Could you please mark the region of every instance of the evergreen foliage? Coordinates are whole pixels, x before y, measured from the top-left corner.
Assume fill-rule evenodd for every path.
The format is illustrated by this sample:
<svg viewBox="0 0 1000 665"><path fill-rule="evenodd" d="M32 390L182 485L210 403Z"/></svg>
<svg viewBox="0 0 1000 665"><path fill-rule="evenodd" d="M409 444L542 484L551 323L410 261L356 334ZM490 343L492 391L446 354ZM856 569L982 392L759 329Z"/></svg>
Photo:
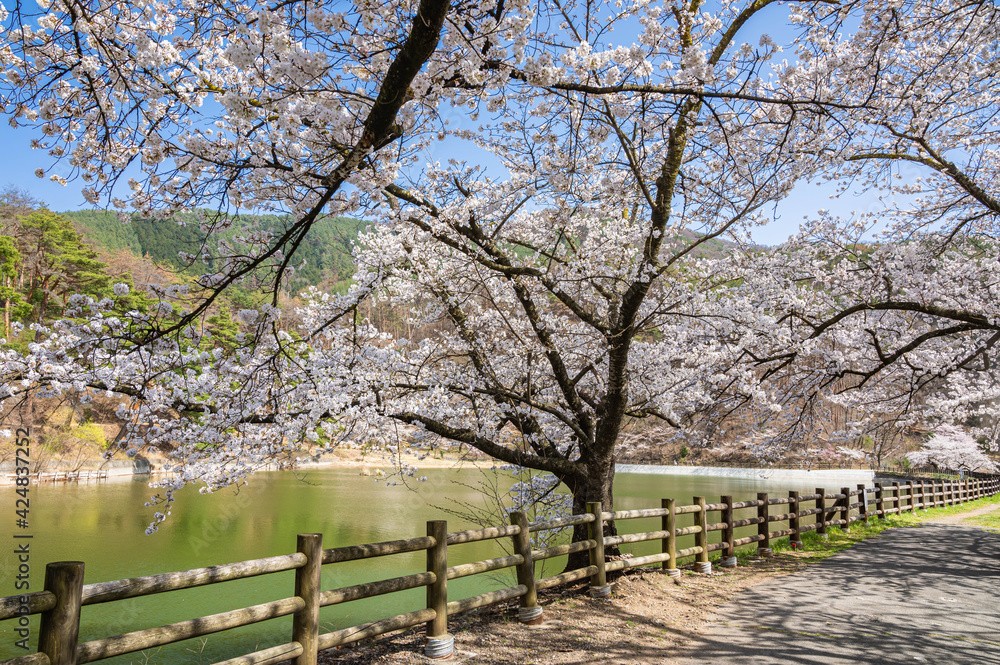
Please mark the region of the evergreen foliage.
<svg viewBox="0 0 1000 665"><path fill-rule="evenodd" d="M90 242L109 251L125 249L189 276L199 275L209 268L202 261L186 264L178 255L183 252L200 257L203 246L212 254L215 246L204 242L210 234L202 230L195 214L179 215L176 220L135 219L126 223L121 222L112 211L84 210L63 213ZM352 246L360 231L369 224L363 220L339 217L330 217L317 222L312 230L311 241L297 248L295 254L295 276L283 286L292 295L309 286L324 284L339 292L345 290L353 272ZM273 215L243 215L232 218L233 225L224 232L214 234L211 243L230 242L243 230L251 228L281 235L293 221L290 217ZM237 303L249 306L259 304L245 294L235 296Z"/></svg>

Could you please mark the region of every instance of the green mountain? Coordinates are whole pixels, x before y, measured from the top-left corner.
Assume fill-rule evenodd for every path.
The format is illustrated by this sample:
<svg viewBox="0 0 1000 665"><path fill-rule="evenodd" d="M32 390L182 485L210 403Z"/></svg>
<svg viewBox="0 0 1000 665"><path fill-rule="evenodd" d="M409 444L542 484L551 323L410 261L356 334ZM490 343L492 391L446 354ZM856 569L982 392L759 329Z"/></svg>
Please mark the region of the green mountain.
<svg viewBox="0 0 1000 665"><path fill-rule="evenodd" d="M159 221L138 219L123 224L112 211L84 210L60 213L72 220L77 230L96 246L110 251L127 250L139 256L147 256L156 263L176 270L183 274L192 276L204 273L207 267L199 260L189 267L178 257L181 252L199 255L205 236L193 214L179 215L176 219ZM329 284L336 290L345 288L353 272L352 245L359 232L369 225L368 221L339 217L329 217L316 222L310 230L308 239L296 249L293 262L297 269L292 283L286 285L286 290L294 294L310 285ZM293 221L290 216L266 215L240 215L232 218L233 226L219 235L221 239L232 240L241 230L254 229L281 235Z"/></svg>

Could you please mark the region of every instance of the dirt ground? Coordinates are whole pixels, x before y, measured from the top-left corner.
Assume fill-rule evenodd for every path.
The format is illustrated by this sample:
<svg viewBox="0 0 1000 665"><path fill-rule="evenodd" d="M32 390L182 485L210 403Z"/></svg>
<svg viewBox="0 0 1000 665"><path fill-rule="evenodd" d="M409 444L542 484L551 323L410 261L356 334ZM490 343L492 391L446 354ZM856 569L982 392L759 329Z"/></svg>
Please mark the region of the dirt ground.
<svg viewBox="0 0 1000 665"><path fill-rule="evenodd" d="M456 657L445 662L467 662L487 665L500 664L536 665L549 664L662 662L693 633L711 620L715 608L729 601L735 594L765 580L799 571L807 562L797 553L780 553L769 559L753 559L734 569L713 569L712 575L702 575L684 569L681 578L671 578L654 569L632 571L615 581L610 599L591 599L585 584L540 595L545 621L540 627L529 627L518 624L516 602L449 619L449 628L455 639ZM417 630L322 653L319 663L358 665L374 663L403 664L429 663L420 653L424 630Z"/></svg>

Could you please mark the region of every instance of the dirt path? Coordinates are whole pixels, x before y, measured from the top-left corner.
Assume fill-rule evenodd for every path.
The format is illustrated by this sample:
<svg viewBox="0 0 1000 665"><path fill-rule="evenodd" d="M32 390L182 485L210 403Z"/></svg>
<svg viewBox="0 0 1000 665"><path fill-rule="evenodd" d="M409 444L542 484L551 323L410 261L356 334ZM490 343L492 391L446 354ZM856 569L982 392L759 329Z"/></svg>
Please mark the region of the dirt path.
<svg viewBox="0 0 1000 665"><path fill-rule="evenodd" d="M656 571L640 572L618 579L610 599L595 600L589 597L584 585L541 596L545 622L539 629L521 626L516 619L516 604L452 619L450 626L458 651L476 654L466 662L485 665L578 664L598 662L611 664L662 663L686 643L719 607L742 591L767 580L801 570L806 564L787 557L755 560L745 567L715 572L708 576L687 571L676 581ZM354 648L323 653L321 663L347 663L354 665L373 663L427 664L419 654L423 639L422 630Z"/></svg>
<svg viewBox="0 0 1000 665"><path fill-rule="evenodd" d="M937 524L959 524L967 521L972 518L991 513L1000 510L1000 504L995 504L981 507L970 511L950 515L946 515L932 518L927 518L924 523Z"/></svg>

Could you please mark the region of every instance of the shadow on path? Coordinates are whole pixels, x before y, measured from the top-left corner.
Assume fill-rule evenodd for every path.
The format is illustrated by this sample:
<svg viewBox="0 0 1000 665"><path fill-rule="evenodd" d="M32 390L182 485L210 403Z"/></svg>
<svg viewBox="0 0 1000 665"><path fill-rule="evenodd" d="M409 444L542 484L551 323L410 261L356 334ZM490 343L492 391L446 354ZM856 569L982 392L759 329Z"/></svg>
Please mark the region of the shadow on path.
<svg viewBox="0 0 1000 665"><path fill-rule="evenodd" d="M747 664L801 663L818 665L871 663L1000 664L1000 535L969 527L946 525L927 525L913 528L894 529L811 566L806 571L758 585L718 611L715 624L693 637L688 646L673 655L686 665L698 663Z"/></svg>

